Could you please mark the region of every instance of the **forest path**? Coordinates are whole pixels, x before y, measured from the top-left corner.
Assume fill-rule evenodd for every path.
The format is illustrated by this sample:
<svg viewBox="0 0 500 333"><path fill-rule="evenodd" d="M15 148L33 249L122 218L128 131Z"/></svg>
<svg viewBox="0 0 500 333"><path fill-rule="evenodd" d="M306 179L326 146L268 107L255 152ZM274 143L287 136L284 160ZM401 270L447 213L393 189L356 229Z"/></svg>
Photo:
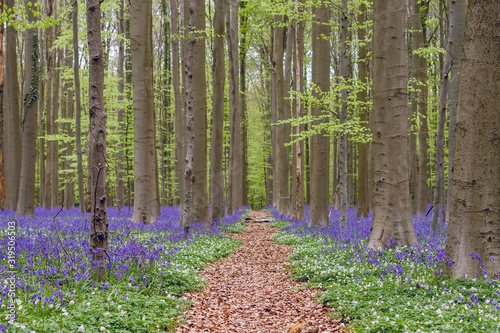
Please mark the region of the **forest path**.
<svg viewBox="0 0 500 333"><path fill-rule="evenodd" d="M203 273L207 285L202 292L183 294L194 302L192 307L185 313L187 324L177 327L176 332L224 332L281 333L347 332L343 329L339 320L333 320L325 314L330 310L312 299L321 291L310 289L298 289L304 284L293 280L287 266L291 262L287 260L293 249L289 246L275 244L272 238L277 231L264 223L249 223L243 234L235 234L230 236L243 241L240 250L229 257L217 262L209 263ZM250 212L254 220L265 219L268 214L264 212ZM295 325L304 325L301 330Z"/></svg>

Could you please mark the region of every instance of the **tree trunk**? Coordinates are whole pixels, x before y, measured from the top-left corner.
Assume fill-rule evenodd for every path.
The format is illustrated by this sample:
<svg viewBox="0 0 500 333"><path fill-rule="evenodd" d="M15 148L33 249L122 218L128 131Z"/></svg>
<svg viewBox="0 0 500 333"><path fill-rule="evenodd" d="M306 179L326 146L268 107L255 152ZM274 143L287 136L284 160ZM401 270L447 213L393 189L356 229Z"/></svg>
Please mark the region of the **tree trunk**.
<svg viewBox="0 0 500 333"><path fill-rule="evenodd" d="M67 209L74 207L75 203L74 196L74 174L71 172L67 172L66 177L64 195L64 207ZM72 80L65 79L66 103L66 113L64 117L69 120L72 120L74 116L74 97L72 84ZM65 143L66 147L65 170L72 170L70 163L72 157L74 152L73 150L73 146L71 142ZM69 48L66 48L65 52L66 54L65 66L68 68L72 68L72 57ZM68 138L73 138L73 133L70 122L65 125Z"/></svg>
<svg viewBox="0 0 500 333"><path fill-rule="evenodd" d="M441 79L439 101L439 117L437 134L436 139L436 175L433 205L434 205L432 217L431 232L432 232L437 228L438 222L438 216L440 206L443 213L445 208L444 195L444 184L445 180L444 167L444 130L446 118L447 103L448 87L449 75L451 68L453 55L451 53L451 48L454 43L454 27L456 18L454 9L455 5L454 0L450 4L449 22L450 20L446 50L447 50L443 66Z"/></svg>
<svg viewBox="0 0 500 333"><path fill-rule="evenodd" d="M339 153L339 173L340 209L341 213L340 218L340 225L345 228L347 227L348 199L347 168L348 147L347 134L343 130L340 134ZM342 0L342 10L340 14L341 34L340 44L341 46L340 71L340 75L342 78L341 84L345 87L348 83L348 67L349 55L347 49L347 37L348 23L347 0ZM345 124L347 120L347 106L348 92L346 87L341 91L342 97L340 118L340 125Z"/></svg>
<svg viewBox="0 0 500 333"><path fill-rule="evenodd" d="M59 117L60 80L60 72L61 54L60 50L54 50L53 57L54 65L55 67L53 71L54 75L53 77L52 96L47 96L47 98L52 98L52 110L47 110L47 112L51 112L51 119L52 123L51 128L51 134L56 137L59 131L57 121ZM50 178L51 176L50 199L50 205L52 208L61 205L59 194L59 166L58 162L59 148L59 141L55 138L51 143L50 157L51 161ZM59 26L55 25L54 28L54 42L59 37ZM58 20L57 6L54 6L53 11L54 19Z"/></svg>
<svg viewBox="0 0 500 333"><path fill-rule="evenodd" d="M4 99L4 143L4 155L5 203L5 209L16 210L19 192L21 163L21 133L19 113L19 84L17 75L16 32L14 27L8 25L6 29L5 70ZM6 8L10 9L14 7L14 0L6 0Z"/></svg>
<svg viewBox="0 0 500 333"><path fill-rule="evenodd" d="M358 167L357 182L358 202L357 217L367 217L369 209L368 200L369 193L368 186L368 143L358 143L357 145L359 154ZM367 51L365 39L366 39L366 5L362 2L359 7L358 22L359 27L357 31L358 35L359 47L358 76L359 81L363 84L367 84ZM364 105L367 101L367 92L366 88L362 88L357 97L362 105L360 116L361 121L366 122L368 119L368 111Z"/></svg>
<svg viewBox="0 0 500 333"><path fill-rule="evenodd" d="M91 259L93 271L96 276L98 281L104 281L105 258L106 258L105 252L108 246L108 230L106 192L106 115L104 107L104 61L101 37L100 24L100 0L87 0L87 21L89 60L89 103L90 125L90 152L89 167L91 170L91 190L92 212L91 219L90 244Z"/></svg>
<svg viewBox="0 0 500 333"><path fill-rule="evenodd" d="M304 115L303 108L301 101L300 93L303 93L303 69L304 47L304 28L305 22L295 19L294 23L295 33L295 53L294 62L295 66L294 70L295 84L295 90L298 94L295 98L295 117L299 118ZM292 188L292 191L295 191L295 210L297 222L303 219L305 213L304 204L304 199L303 168L303 160L302 156L303 148L303 141L298 141L295 145L295 156L296 178L295 184L296 188ZM303 7L299 8L299 0L295 0L295 11L303 13ZM295 130L295 134L298 135L302 132L302 125L296 125ZM304 1L300 1L302 6L303 2Z"/></svg>
<svg viewBox="0 0 500 333"><path fill-rule="evenodd" d="M36 140L38 101L39 66L38 62L39 56L38 33L36 28L26 29L25 44L25 64L26 68L25 75L25 86L23 100L24 112L22 138L22 152L20 178L19 194L16 213L20 215L29 216L33 216L35 203L34 200L35 188L36 144ZM36 3L25 0L25 6L29 22L33 23L35 20L32 10Z"/></svg>
<svg viewBox="0 0 500 333"><path fill-rule="evenodd" d="M131 2L130 23L132 74L134 118L134 207L132 221L136 223L149 223L156 222L159 209L158 192L158 184L156 175L157 169L157 159L156 150L153 81L152 24L152 0L135 0Z"/></svg>
<svg viewBox="0 0 500 333"><path fill-rule="evenodd" d="M448 162L448 176L447 201L448 208L446 211L446 222L449 223L453 179L456 135L456 127L458 108L458 95L460 78L461 62L463 47L465 23L466 4L466 0L456 0L452 2L454 9L454 22L450 22L450 28L453 24L453 31L454 35L452 37L453 42L450 50L452 57L451 77L449 83L449 121ZM450 3L450 12L452 9Z"/></svg>
<svg viewBox="0 0 500 333"><path fill-rule="evenodd" d="M407 154L407 134L408 130L407 111L407 82L405 28L406 9L405 4L397 0L375 1L374 6L373 66L374 118L373 148L374 152L374 170L373 225L368 244L370 248L398 247L418 245L418 241L414 233L410 208L408 163Z"/></svg>
<svg viewBox="0 0 500 333"><path fill-rule="evenodd" d="M4 129L3 125L4 119L4 110L3 106L4 88L4 29L4 25L0 23L0 210L4 210L5 195L4 162L3 158L4 154ZM4 8L4 0L0 0L0 16L3 12Z"/></svg>
<svg viewBox="0 0 500 333"><path fill-rule="evenodd" d="M75 135L76 143L77 165L77 169L79 201L79 212L82 213L85 211L85 204L83 178L83 164L82 160L81 133L81 91L80 87L79 64L78 35L78 1L74 0L73 5L72 23L73 33L73 69L74 79L75 101L76 112L75 113Z"/></svg>
<svg viewBox="0 0 500 333"><path fill-rule="evenodd" d="M418 192L416 196L417 204L417 213L421 214L427 212L428 194L429 187L427 181L430 176L428 162L428 106L427 65L427 59L422 56L414 55L413 62L416 66L413 68L414 76L418 82L417 87L418 91L418 109L420 117L418 168L418 184L417 188ZM412 28L413 30L413 48L417 49L425 46L425 26L421 24L425 19L428 8L424 10L423 15L419 15L419 20L415 22L416 26ZM421 13L420 1L416 0L413 3L414 13Z"/></svg>
<svg viewBox="0 0 500 333"><path fill-rule="evenodd" d="M248 125L247 120L247 108L246 97L247 93L246 82L246 56L248 48L248 43L246 38L248 27L247 28L248 14L245 9L248 0L241 0L240 3L241 10L239 14L240 20L241 34L239 60L240 58L240 99L242 119L242 131L241 135L242 145L242 159L243 163L242 170L242 206L248 205L248 183L247 179L248 167L248 158L247 153L248 149L247 130Z"/></svg>
<svg viewBox="0 0 500 333"><path fill-rule="evenodd" d="M214 29L215 36L214 39L213 62L213 96L212 119L212 131L210 157L211 174L210 181L210 211L212 220L220 220L225 214L224 191L223 166L223 141L224 119L224 112L225 108L224 103L225 64L224 51L224 45L225 4L226 0L216 0L215 6Z"/></svg>
<svg viewBox="0 0 500 333"><path fill-rule="evenodd" d="M311 137L311 187L310 194L311 198L310 209L310 220L309 224L315 226L329 224L328 214L329 198L329 182L325 180L325 175L329 175L329 153L330 139L322 133ZM313 13L314 17L312 28L312 81L317 87L320 92L326 92L330 90L330 43L328 39L330 35L330 25L328 24L330 16L330 9L324 5L320 7L313 7ZM311 105L312 115L317 117L322 115L322 110L320 105ZM317 92L313 92L318 99L319 97Z"/></svg>
<svg viewBox="0 0 500 333"><path fill-rule="evenodd" d="M456 263L451 268L450 274L452 278L461 278L466 275L471 278L482 277L484 272L497 279L499 268L495 265L500 249L499 235L500 225L500 195L499 191L500 177L500 152L499 148L500 136L500 105L495 97L500 95L500 43L498 43L499 29L500 3L481 0L470 0L467 4L467 14L461 66L458 119L456 129L455 171L453 181L453 188L446 254Z"/></svg>
<svg viewBox="0 0 500 333"><path fill-rule="evenodd" d="M118 100L119 108L117 112L118 130L119 137L123 137L125 130L125 121L123 104L124 96L124 88L125 84L124 69L125 47L124 43L125 33L124 10L124 1L120 0L120 6L118 12L118 33L120 37L118 44L118 61L117 65L118 87ZM124 205L125 196L124 177L124 149L123 140L119 140L118 147L116 166L116 204L118 208L122 208Z"/></svg>
<svg viewBox="0 0 500 333"><path fill-rule="evenodd" d="M288 124L280 125L283 127L284 157L283 161L285 169L283 170L284 182L286 181L286 193L283 193L284 197L283 202L285 206L284 211L285 215L291 216L293 211L291 204L296 202L295 191L296 185L289 182L294 179L294 170L291 166L290 154L292 153L290 146L284 146L290 141L291 135L291 125L287 123ZM284 67L284 116L283 120L289 120L292 116L291 106L293 99L290 93L292 82L292 69L293 49L295 37L293 23L290 22L286 30L286 37L285 41L286 49L286 53Z"/></svg>
<svg viewBox="0 0 500 333"><path fill-rule="evenodd" d="M239 71L238 46L238 13L239 5L238 0L231 0L230 5L226 2L227 9L226 14L226 20L228 39L229 66L230 70L229 80L230 86L229 91L230 113L230 122L231 132L230 136L229 179L229 209L228 213L232 214L242 207L242 196L243 186L242 182L243 176L243 153L242 126L243 118L240 100L238 76Z"/></svg>
<svg viewBox="0 0 500 333"><path fill-rule="evenodd" d="M195 16L194 21L190 19L190 28L200 32L195 35L196 39L192 41L193 55L192 61L193 89L194 134L195 138L193 172L195 179L193 186L194 205L196 220L208 224L209 220L207 182L207 119L206 96L205 50L205 32L206 27L205 20L205 11L204 0L192 0L190 8L191 14ZM236 22L238 22L238 17L236 13ZM239 119L241 124L242 118Z"/></svg>
<svg viewBox="0 0 500 333"><path fill-rule="evenodd" d="M179 133L184 133L183 121L184 117L181 107L180 85L179 60L179 33L177 0L170 0L171 18L171 41L172 63L172 73L174 97L175 127L175 142L176 146L175 151L175 183L177 190L175 202L180 206L180 197L182 193L179 190L181 184L183 184L183 171L182 167L185 156L182 155L184 139L184 136Z"/></svg>

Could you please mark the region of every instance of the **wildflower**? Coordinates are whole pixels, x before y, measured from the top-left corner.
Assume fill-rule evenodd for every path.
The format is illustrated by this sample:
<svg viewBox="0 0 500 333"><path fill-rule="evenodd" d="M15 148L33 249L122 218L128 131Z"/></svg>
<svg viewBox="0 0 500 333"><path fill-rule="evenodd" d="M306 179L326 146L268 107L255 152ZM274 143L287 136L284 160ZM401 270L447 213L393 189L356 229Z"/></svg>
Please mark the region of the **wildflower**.
<svg viewBox="0 0 500 333"><path fill-rule="evenodd" d="M78 327L78 332L84 332L85 330L84 326L82 325Z"/></svg>

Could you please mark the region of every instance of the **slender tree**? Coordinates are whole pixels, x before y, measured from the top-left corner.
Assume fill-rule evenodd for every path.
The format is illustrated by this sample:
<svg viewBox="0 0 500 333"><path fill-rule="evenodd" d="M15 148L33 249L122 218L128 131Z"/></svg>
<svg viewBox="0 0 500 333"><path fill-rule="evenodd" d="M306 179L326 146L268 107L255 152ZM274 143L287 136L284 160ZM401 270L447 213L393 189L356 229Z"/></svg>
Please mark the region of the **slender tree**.
<svg viewBox="0 0 500 333"><path fill-rule="evenodd" d="M79 206L79 212L82 213L85 211L85 204L83 180L83 164L82 160L81 133L81 91L80 87L79 60L78 31L78 1L74 0L73 4L72 21L73 43L73 72L75 96L75 139L76 143L77 165L78 190Z"/></svg>
<svg viewBox="0 0 500 333"><path fill-rule="evenodd" d="M104 278L105 261L108 242L107 202L106 179L107 172L106 161L106 113L104 107L104 60L101 36L101 0L87 0L87 33L89 57L89 105L90 127L89 143L90 151L89 168L91 171L91 209L90 248L92 267L97 280L102 281Z"/></svg>
<svg viewBox="0 0 500 333"><path fill-rule="evenodd" d="M229 79L230 129L229 176L229 190L228 213L231 214L241 208L243 204L242 200L243 184L243 142L242 138L243 128L243 118L240 100L239 87L239 71L238 40L239 4L238 0L229 0L226 3L226 21L228 41L229 71Z"/></svg>
<svg viewBox="0 0 500 333"><path fill-rule="evenodd" d="M446 247L446 253L455 264L451 266L450 274L452 278L462 278L465 274L470 277L483 276L483 268L489 275L497 277L499 270L495 263L500 249L499 235L500 217L500 195L499 191L500 177L500 105L495 97L500 94L500 43L498 43L500 10L500 3L496 1L468 0L459 91L459 107L457 119L456 134L455 170L453 180L450 222Z"/></svg>
<svg viewBox="0 0 500 333"><path fill-rule="evenodd" d="M407 150L407 91L406 52L405 33L406 9L405 4L397 0L375 1L373 12L374 17L373 58L374 128L373 132L374 166L373 225L369 240L368 247L384 248L391 240L390 246L415 246L418 242L413 229L410 208Z"/></svg>
<svg viewBox="0 0 500 333"><path fill-rule="evenodd" d="M450 54L451 52L452 60L449 85L449 116L448 167L448 178L447 201L449 207L451 203L452 186L454 170L455 143L456 135L456 127L458 107L458 94L460 78L461 61L461 57L463 49L463 45L465 22L466 4L466 0L453 0L450 5L450 13L452 12L454 18L453 23L450 19L450 26L453 25L453 36L449 36L452 40ZM449 223L450 209L446 209L446 221Z"/></svg>
<svg viewBox="0 0 500 333"><path fill-rule="evenodd" d="M368 184L368 143L358 143L357 146L359 154L357 185L358 203L357 217L367 217L369 209L368 200L369 195ZM358 32L359 51L358 72L358 76L361 83L366 84L367 82L367 49L365 40L366 36L366 4L362 1L359 8L358 21ZM365 103L367 100L367 90L362 88L358 95L358 97L361 103ZM368 119L368 110L362 109L360 115L360 120L366 122Z"/></svg>
<svg viewBox="0 0 500 333"><path fill-rule="evenodd" d="M347 43L348 19L347 4L347 0L342 0L342 9L340 15L341 34L340 43L341 47L340 66L340 74L344 87L341 92L342 96L340 119L340 124L345 124L347 120L347 104L348 92L347 88L349 71L349 61L350 55L348 54ZM347 168L348 154L348 148L347 133L343 132L340 133L339 152L339 164L338 171L339 175L340 205L341 216L340 217L340 225L347 228L348 198Z"/></svg>
<svg viewBox="0 0 500 333"><path fill-rule="evenodd" d="M195 180L193 184L194 206L196 220L207 223L209 222L207 179L207 119L206 96L205 50L205 4L204 0L192 0L190 6L191 15L195 16L194 20L190 20L191 33L196 31L194 40L190 41L190 45L193 49L192 67L193 83L194 133L195 139L193 169L193 173Z"/></svg>
<svg viewBox="0 0 500 333"><path fill-rule="evenodd" d="M3 118L4 120L3 113L4 82L4 32L5 32L3 22L0 26L0 209L4 209L5 194L4 177L4 165L3 161L4 151L4 147L3 143L4 137ZM3 12L4 8L4 0L0 0L0 16Z"/></svg>
<svg viewBox="0 0 500 333"><path fill-rule="evenodd" d="M150 223L156 221L159 209L158 192L158 184L156 175L157 165L155 134L155 127L153 83L152 24L152 0L134 0L131 2L130 17L131 55L132 65L132 76L134 119L134 205L132 221L137 222Z"/></svg>
<svg viewBox="0 0 500 333"><path fill-rule="evenodd" d="M330 139L323 133L311 137L311 166L310 195L311 199L310 206L310 225L326 225L329 223L328 216L329 194L329 182L324 177L329 174L329 155ZM312 81L320 92L326 92L330 90L330 43L328 39L330 35L330 26L328 23L330 16L330 11L326 4L313 7L312 42ZM322 115L322 109L321 105L311 105L311 112L313 116L318 116ZM317 97L319 97L318 92L314 91Z"/></svg>
<svg viewBox="0 0 500 333"><path fill-rule="evenodd" d="M120 104L117 114L118 126L118 134L120 137L124 135L125 129L125 110L122 104L124 100L125 77L124 72L125 48L125 29L124 6L124 1L120 0L118 14L118 36L119 34L118 49L117 74L119 82L118 83L118 101ZM121 139L118 144L116 171L116 203L119 208L124 206L125 197L124 174L124 147L123 142Z"/></svg>
<svg viewBox="0 0 500 333"><path fill-rule="evenodd" d="M225 4L226 0L216 0L215 5L214 30L215 35L214 39L213 62L213 96L212 119L212 131L210 157L211 176L210 179L210 207L211 219L220 219L225 214L224 193L223 164L223 140L224 118L224 93L225 73L224 44Z"/></svg>

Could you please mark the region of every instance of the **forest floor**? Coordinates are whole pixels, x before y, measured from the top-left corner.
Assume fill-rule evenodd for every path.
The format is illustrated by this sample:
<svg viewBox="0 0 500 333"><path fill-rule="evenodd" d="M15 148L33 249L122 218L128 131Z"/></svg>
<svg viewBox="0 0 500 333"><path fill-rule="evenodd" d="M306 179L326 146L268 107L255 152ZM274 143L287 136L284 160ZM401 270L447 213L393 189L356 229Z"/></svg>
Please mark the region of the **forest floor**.
<svg viewBox="0 0 500 333"><path fill-rule="evenodd" d="M291 246L274 244L273 237L277 230L264 223L249 223L244 232L230 236L242 241L240 250L229 257L217 262L209 263L202 274L207 284L202 292L183 294L194 302L192 306L184 315L187 323L176 328L176 332L220 332L285 333L348 332L341 320L334 320L326 314L331 310L313 299L322 290L302 288L304 284L292 279L287 259L292 251ZM268 216L266 212L251 212L250 216L255 220L264 219Z"/></svg>

